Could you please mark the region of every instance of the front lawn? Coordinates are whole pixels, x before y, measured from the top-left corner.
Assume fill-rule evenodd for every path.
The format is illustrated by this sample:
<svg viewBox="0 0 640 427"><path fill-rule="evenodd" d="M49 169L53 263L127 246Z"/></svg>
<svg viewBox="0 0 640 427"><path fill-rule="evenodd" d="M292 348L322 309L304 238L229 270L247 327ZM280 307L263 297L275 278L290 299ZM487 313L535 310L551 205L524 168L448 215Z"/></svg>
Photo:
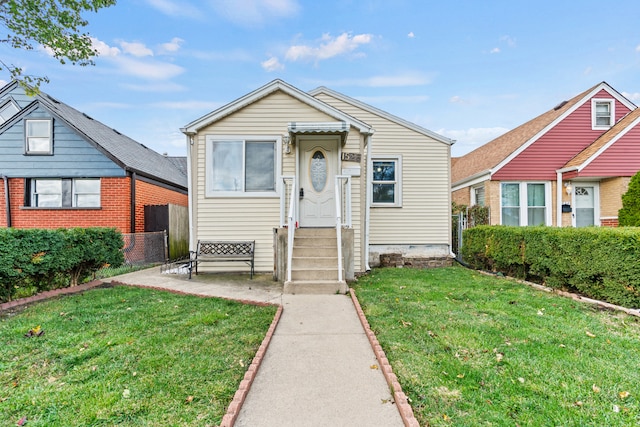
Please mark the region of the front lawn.
<svg viewBox="0 0 640 427"><path fill-rule="evenodd" d="M565 298L539 291L507 279L491 277L459 267L429 270L401 269L378 269L359 279L354 288L368 320L384 350L421 426L621 426L640 425L640 319L616 312L603 310Z"/></svg>
<svg viewBox="0 0 640 427"><path fill-rule="evenodd" d="M0 313L0 419L3 425L16 425L20 422L27 426L213 426L219 424L244 374L272 321L277 308L251 306L219 299L179 295L167 292L123 286L102 288L37 304L15 314Z"/></svg>

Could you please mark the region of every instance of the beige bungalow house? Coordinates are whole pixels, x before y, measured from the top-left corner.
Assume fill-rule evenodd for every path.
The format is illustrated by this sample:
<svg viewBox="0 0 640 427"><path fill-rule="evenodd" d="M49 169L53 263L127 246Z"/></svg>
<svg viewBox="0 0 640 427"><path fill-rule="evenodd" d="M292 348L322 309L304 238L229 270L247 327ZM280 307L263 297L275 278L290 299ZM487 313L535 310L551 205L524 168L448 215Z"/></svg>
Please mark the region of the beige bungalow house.
<svg viewBox="0 0 640 427"><path fill-rule="evenodd" d="M255 271L272 272L276 280L284 281L286 292L346 292L346 282L380 264L433 266L451 263L450 186L450 147L454 141L359 101L323 87L306 93L281 80L274 81L190 123L181 129L187 138L189 173L190 241L192 250L202 240L225 241L255 241ZM220 263L210 267L214 271L223 266L227 272L243 266Z"/></svg>

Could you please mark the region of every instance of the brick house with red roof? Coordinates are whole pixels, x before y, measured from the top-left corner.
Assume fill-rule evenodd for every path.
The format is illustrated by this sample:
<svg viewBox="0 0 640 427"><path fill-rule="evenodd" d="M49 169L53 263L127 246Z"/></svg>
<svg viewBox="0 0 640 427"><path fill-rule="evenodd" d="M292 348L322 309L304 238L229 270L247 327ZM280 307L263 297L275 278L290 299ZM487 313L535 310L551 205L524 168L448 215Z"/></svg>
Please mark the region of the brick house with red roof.
<svg viewBox="0 0 640 427"><path fill-rule="evenodd" d="M606 83L602 82L580 94L452 162L452 200L458 204L490 206L491 224L514 225L585 226L594 225L617 226L617 211L621 208L621 196L626 191L630 179L640 168L640 112L633 103Z"/></svg>

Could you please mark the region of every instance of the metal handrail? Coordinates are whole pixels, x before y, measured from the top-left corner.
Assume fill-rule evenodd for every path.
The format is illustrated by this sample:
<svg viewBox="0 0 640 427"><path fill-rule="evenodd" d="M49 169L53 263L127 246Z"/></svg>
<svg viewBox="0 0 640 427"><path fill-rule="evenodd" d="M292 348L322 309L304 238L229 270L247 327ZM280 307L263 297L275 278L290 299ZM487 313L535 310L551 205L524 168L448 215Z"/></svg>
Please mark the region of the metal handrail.
<svg viewBox="0 0 640 427"><path fill-rule="evenodd" d="M288 248L287 259L287 281L291 283L292 269L293 246L295 231L298 226L297 213L298 212L297 205L298 201L297 194L298 194L296 181L294 177L283 177L283 183L287 179L291 179L291 185L289 207L286 225L288 229ZM283 191L283 199L285 193Z"/></svg>
<svg viewBox="0 0 640 427"><path fill-rule="evenodd" d="M343 268L342 245L342 230L343 226L347 227L351 227L351 208L350 204L351 200L350 187L350 176L345 176L337 175L335 178L335 189L336 211L336 230L338 266L338 281L343 282ZM343 225L342 216L342 193L340 184L342 180L345 180L346 185L345 190L344 201L346 222Z"/></svg>

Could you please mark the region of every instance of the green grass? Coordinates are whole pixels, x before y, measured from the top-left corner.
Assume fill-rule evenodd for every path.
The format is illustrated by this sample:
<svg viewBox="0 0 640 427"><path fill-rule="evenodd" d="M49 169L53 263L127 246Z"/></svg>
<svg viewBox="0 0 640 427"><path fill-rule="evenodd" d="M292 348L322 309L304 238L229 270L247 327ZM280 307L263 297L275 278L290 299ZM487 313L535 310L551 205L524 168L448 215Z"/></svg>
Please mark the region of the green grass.
<svg viewBox="0 0 640 427"><path fill-rule="evenodd" d="M640 322L638 318L598 308L534 289L510 280L487 276L459 267L429 270L399 269L381 269L359 279L355 286L357 297L397 376L421 426L640 426Z"/></svg>
<svg viewBox="0 0 640 427"><path fill-rule="evenodd" d="M84 293L39 303L14 314L0 313L0 425L15 425L23 416L27 418L27 426L211 426L219 424L244 374L273 319L276 307L257 307L219 299L178 295L167 292L122 286L111 288L98 288ZM25 338L29 330L40 326L44 336Z"/></svg>

